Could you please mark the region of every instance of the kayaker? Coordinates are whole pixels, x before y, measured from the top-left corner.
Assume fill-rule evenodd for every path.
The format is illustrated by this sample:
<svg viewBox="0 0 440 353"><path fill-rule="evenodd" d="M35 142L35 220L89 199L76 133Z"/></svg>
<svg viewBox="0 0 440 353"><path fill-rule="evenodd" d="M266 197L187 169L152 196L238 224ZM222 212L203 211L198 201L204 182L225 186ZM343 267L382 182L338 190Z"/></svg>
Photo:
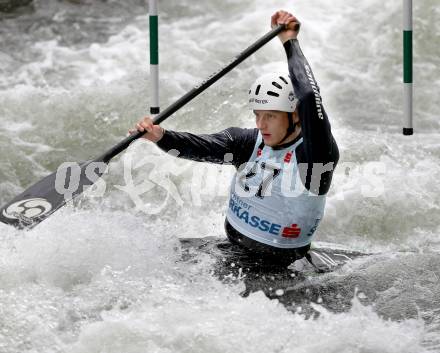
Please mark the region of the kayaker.
<svg viewBox="0 0 440 353"><path fill-rule="evenodd" d="M323 218L326 195L329 190L333 173L339 158L339 151L331 130L329 120L322 104L320 91L309 64L301 51L297 37L299 32L298 19L288 11L277 11L271 18L271 28L279 24L287 24L288 28L279 35L287 56L288 73L269 73L258 78L249 90L249 106L255 115L256 128L250 129L231 127L214 134L196 134L166 130L158 125L154 125L151 117L145 117L129 132L146 131L144 138L153 142L164 151L179 150L178 157L197 161L224 164L233 164L237 169L231 184L225 227L226 233L231 242L269 261L288 264L306 255L318 225ZM224 158L226 154L232 155L232 159Z"/></svg>

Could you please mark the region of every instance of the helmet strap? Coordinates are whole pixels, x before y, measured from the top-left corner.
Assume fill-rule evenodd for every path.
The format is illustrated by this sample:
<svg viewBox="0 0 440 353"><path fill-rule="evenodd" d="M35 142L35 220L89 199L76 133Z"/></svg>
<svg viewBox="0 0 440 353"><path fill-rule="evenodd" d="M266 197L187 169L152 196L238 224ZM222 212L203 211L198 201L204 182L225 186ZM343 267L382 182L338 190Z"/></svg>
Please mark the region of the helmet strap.
<svg viewBox="0 0 440 353"><path fill-rule="evenodd" d="M289 124L287 129L286 134L283 138L278 144L280 144L286 140L293 132L295 132L296 125L293 121L293 113L289 112L288 113L288 120Z"/></svg>

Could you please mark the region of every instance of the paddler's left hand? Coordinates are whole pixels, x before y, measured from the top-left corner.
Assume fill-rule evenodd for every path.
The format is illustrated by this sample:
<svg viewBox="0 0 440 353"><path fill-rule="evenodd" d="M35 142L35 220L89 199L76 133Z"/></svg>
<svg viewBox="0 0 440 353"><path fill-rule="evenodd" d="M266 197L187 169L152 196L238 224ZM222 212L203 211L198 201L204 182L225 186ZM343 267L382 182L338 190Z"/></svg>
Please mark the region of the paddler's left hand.
<svg viewBox="0 0 440 353"><path fill-rule="evenodd" d="M273 28L280 24L285 24L289 26L285 31L281 32L278 36L283 44L290 39L296 39L300 29L300 23L296 17L292 14L286 11L280 10L273 14L271 18L271 27Z"/></svg>

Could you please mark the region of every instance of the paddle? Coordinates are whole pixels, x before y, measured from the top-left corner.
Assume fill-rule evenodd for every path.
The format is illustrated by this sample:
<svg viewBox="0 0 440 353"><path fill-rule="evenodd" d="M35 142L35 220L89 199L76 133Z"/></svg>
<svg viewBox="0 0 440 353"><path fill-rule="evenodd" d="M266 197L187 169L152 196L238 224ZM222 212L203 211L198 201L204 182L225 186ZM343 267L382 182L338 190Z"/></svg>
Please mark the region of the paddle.
<svg viewBox="0 0 440 353"><path fill-rule="evenodd" d="M82 193L88 187L94 184L103 174L109 161L129 146L135 140L141 137L144 133L139 131L126 138L109 150L97 158L80 164L74 163L63 163L56 172L37 182L0 209L0 221L20 229L29 229L38 224L75 197ZM285 29L285 25L278 25L237 56L223 68L213 74L200 84L187 93L154 118L154 124L159 124L178 110L255 52Z"/></svg>

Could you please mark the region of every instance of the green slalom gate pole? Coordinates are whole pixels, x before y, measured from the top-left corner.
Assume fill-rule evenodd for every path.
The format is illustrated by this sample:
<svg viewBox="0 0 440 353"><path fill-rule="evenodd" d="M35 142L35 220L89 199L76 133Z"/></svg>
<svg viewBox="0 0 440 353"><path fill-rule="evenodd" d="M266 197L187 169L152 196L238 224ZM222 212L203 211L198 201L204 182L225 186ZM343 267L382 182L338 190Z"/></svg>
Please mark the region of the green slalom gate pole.
<svg viewBox="0 0 440 353"><path fill-rule="evenodd" d="M403 71L404 93L404 115L405 123L403 129L403 135L413 135L413 40L412 0L403 0Z"/></svg>
<svg viewBox="0 0 440 353"><path fill-rule="evenodd" d="M151 93L151 97L150 114L154 116L160 113L159 96L159 52L158 45L159 41L158 36L158 13L157 0L149 0L149 22L150 44L150 75Z"/></svg>

